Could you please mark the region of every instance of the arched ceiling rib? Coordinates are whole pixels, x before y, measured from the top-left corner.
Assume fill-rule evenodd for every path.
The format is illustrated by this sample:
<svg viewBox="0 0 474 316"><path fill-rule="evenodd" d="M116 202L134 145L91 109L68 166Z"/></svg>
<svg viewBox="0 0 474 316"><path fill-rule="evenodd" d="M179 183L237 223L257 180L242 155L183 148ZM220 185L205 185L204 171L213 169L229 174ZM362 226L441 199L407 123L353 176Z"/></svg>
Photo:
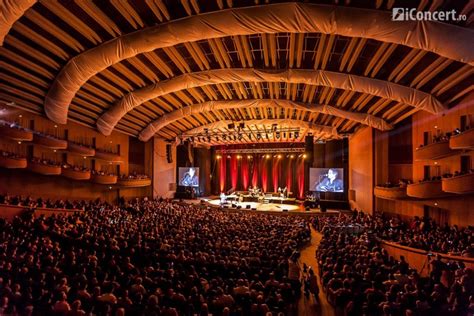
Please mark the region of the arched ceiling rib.
<svg viewBox="0 0 474 316"><path fill-rule="evenodd" d="M9 32L13 24L31 7L36 3L36 0L2 0L0 3L0 46L2 46L5 37Z"/></svg>
<svg viewBox="0 0 474 316"><path fill-rule="evenodd" d="M432 52L451 59L474 65L474 44L472 40L474 32L470 29L430 21L401 23L391 20L390 13L381 11L298 3L287 3L226 10L194 16L141 30L134 33L121 36L82 53L70 60L55 79L45 99L44 108L48 117L57 123L66 123L68 107L77 91L93 76L109 66L141 53L151 51L161 47L168 47L184 42L223 37L231 35L240 35L262 33L291 32L316 32L374 39L384 42L400 44Z"/></svg>
<svg viewBox="0 0 474 316"><path fill-rule="evenodd" d="M164 115L147 126L139 135L139 139L143 141L147 141L160 130L167 125L191 115L218 110L246 108L269 107L278 107L290 109L307 111L311 113L322 113L344 118L385 131L389 130L393 127L384 120L365 113L358 113L346 111L327 105L313 105L300 102L296 102L288 100L264 99L255 99L251 100L212 101L185 107Z"/></svg>
<svg viewBox="0 0 474 316"><path fill-rule="evenodd" d="M126 113L145 102L158 97L188 88L197 87L213 84L249 81L254 82L275 82L302 83L312 85L318 85L371 94L387 99L395 100L432 113L437 113L444 109L443 105L431 95L412 88L376 79L320 70L304 70L296 69L274 72L252 69L220 69L186 74L142 88L128 94L101 116L97 122L98 129L105 135L110 135L115 126Z"/></svg>

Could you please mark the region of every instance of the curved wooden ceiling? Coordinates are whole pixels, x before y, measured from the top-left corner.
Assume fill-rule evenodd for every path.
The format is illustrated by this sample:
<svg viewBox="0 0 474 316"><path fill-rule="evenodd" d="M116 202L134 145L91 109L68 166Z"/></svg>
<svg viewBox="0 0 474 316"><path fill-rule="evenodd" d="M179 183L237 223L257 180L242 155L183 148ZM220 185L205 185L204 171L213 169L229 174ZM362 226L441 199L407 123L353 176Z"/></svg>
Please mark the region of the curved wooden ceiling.
<svg viewBox="0 0 474 316"><path fill-rule="evenodd" d="M123 98L145 88L185 74L222 69L259 69L268 72L279 72L290 69L307 70L319 70L357 76L407 88L429 96L447 107L453 107L464 96L473 90L474 70L469 64L444 57L428 51L373 39L318 33L286 33L281 32L229 36L187 42L146 52L120 61L94 75L78 90L69 106L68 119L95 128L98 120ZM284 1L242 0L110 0L106 1L76 0L61 1L41 0L28 9L12 26L0 48L0 99L14 103L20 108L43 115L45 98L55 79L73 58L118 37L185 17L237 7L265 6ZM271 119L277 122L302 121L299 141L308 131L304 128L310 124L335 128L339 134L351 133L364 122L312 110L313 106L328 105L343 111L369 115L390 124L396 124L421 109L399 99L365 91L308 82L258 81L240 79L233 82L220 82L198 85L168 92L140 103L125 113L114 129L136 137L151 124L164 116L190 106L211 101L228 101L263 99L283 99L306 105L306 107L278 107L269 102L261 102L262 106L246 107L217 107L205 112L189 111L159 129L156 135L169 139L204 126L217 126L222 131L227 130L215 122L222 121L252 121L252 128L264 130ZM457 26L472 32L472 9L468 1L435 1L419 0L408 4L420 10L455 10L459 13L468 14L467 21L457 22ZM392 7L407 7L407 0L346 0L342 6L390 12ZM332 137L330 133L321 133L316 137L328 139ZM335 5L330 1L307 1L313 3ZM462 44L469 48L474 44L474 39Z"/></svg>

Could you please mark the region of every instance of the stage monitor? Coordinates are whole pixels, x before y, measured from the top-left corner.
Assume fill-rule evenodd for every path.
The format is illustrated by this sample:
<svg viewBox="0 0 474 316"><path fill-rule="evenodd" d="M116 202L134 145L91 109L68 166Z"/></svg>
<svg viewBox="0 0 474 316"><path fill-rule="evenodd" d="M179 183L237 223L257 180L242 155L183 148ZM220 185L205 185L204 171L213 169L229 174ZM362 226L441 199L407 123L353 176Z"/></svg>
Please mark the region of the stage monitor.
<svg viewBox="0 0 474 316"><path fill-rule="evenodd" d="M179 179L178 184L179 186L190 187L198 187L199 185L199 168L197 167L180 167L179 170L178 175L179 173Z"/></svg>
<svg viewBox="0 0 474 316"><path fill-rule="evenodd" d="M340 193L344 192L344 168L310 168L310 175L309 179L310 191L325 192L338 192Z"/></svg>

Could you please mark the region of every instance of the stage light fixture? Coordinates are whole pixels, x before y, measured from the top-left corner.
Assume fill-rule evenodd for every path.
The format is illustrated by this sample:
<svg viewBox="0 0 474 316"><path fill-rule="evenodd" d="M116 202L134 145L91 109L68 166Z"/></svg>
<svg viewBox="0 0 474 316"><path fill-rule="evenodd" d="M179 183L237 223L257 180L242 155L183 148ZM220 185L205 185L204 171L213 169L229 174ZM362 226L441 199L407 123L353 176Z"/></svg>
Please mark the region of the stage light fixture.
<svg viewBox="0 0 474 316"><path fill-rule="evenodd" d="M281 136L279 131L277 131L276 134L276 138L279 139L280 139L280 135Z"/></svg>
<svg viewBox="0 0 474 316"><path fill-rule="evenodd" d="M211 142L211 136L208 136L208 142Z"/></svg>
<svg viewBox="0 0 474 316"><path fill-rule="evenodd" d="M242 157L243 156L239 155L238 154L237 159L241 159Z"/></svg>
<svg viewBox="0 0 474 316"><path fill-rule="evenodd" d="M297 130L294 134L295 139L298 139L299 137L299 133Z"/></svg>
<svg viewBox="0 0 474 316"><path fill-rule="evenodd" d="M290 158L294 158L294 157L293 153L290 157Z"/></svg>
<svg viewBox="0 0 474 316"><path fill-rule="evenodd" d="M248 137L250 141L252 138L252 134L250 133L248 133Z"/></svg>
<svg viewBox="0 0 474 316"><path fill-rule="evenodd" d="M227 159L231 159L231 156L229 155L227 155Z"/></svg>
<svg viewBox="0 0 474 316"><path fill-rule="evenodd" d="M270 155L267 154L266 157L268 160L270 157Z"/></svg>
<svg viewBox="0 0 474 316"><path fill-rule="evenodd" d="M195 140L193 136L191 138L191 142L195 142L193 141Z"/></svg>
<svg viewBox="0 0 474 316"><path fill-rule="evenodd" d="M303 159L304 159L308 156L306 154L303 154Z"/></svg>
<svg viewBox="0 0 474 316"><path fill-rule="evenodd" d="M285 133L287 132L283 133L283 137L286 138L287 134Z"/></svg>
<svg viewBox="0 0 474 316"><path fill-rule="evenodd" d="M259 133L258 132L256 136L259 141L261 138L261 134Z"/></svg>
<svg viewBox="0 0 474 316"><path fill-rule="evenodd" d="M240 135L239 133L238 138L239 141L242 140L243 137L241 133Z"/></svg>
<svg viewBox="0 0 474 316"><path fill-rule="evenodd" d="M247 156L248 159L252 159L252 156L250 155Z"/></svg>
<svg viewBox="0 0 474 316"><path fill-rule="evenodd" d="M225 134L222 136L224 141L225 141L227 137L226 136Z"/></svg>
<svg viewBox="0 0 474 316"><path fill-rule="evenodd" d="M220 160L218 159L221 159L221 157L222 156L218 155L217 154L216 159Z"/></svg>
<svg viewBox="0 0 474 316"><path fill-rule="evenodd" d="M219 142L219 138L220 137L216 136L216 141Z"/></svg>
<svg viewBox="0 0 474 316"><path fill-rule="evenodd" d="M280 153L277 157L280 159L281 157Z"/></svg>

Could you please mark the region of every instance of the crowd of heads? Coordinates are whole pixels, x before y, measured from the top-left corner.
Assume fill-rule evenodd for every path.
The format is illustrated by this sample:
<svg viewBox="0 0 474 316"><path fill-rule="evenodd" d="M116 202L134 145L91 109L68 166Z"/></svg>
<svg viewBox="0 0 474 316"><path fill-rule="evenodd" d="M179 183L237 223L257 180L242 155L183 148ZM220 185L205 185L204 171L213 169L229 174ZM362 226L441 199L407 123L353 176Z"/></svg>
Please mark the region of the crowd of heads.
<svg viewBox="0 0 474 316"><path fill-rule="evenodd" d="M426 268L429 273L423 277L415 270L411 269L403 256L397 261L380 246L379 239L385 239L403 243L416 248L435 249L440 251L461 250L471 239L470 233L461 231L453 227L436 227L431 220L414 219L412 223L405 225L400 221L386 218L382 216L372 217L361 213L336 217L316 218L313 224L323 235L317 254L319 265L321 282L328 296L329 301L334 304L337 312L346 315L458 315L465 316L474 314L474 273L460 261L445 263L439 255L427 256ZM454 243L443 244L441 236ZM358 226L363 229L355 230L353 226Z"/></svg>
<svg viewBox="0 0 474 316"><path fill-rule="evenodd" d="M294 264L298 262L298 250L310 237L309 222L299 217L230 212L198 206L151 200L138 200L121 206L91 204L89 210L68 216L34 217L17 217L11 222L0 222L0 313L83 315L89 313L104 315L249 315L285 314L297 295L294 285Z"/></svg>
<svg viewBox="0 0 474 316"><path fill-rule="evenodd" d="M61 209L84 211L87 210L103 210L110 207L109 203L104 202L99 199L91 201L87 200L48 199L38 198L34 198L30 196L13 195L7 194L0 194L0 204L4 204L8 205L24 207L26 209L30 210L34 210L38 208Z"/></svg>

